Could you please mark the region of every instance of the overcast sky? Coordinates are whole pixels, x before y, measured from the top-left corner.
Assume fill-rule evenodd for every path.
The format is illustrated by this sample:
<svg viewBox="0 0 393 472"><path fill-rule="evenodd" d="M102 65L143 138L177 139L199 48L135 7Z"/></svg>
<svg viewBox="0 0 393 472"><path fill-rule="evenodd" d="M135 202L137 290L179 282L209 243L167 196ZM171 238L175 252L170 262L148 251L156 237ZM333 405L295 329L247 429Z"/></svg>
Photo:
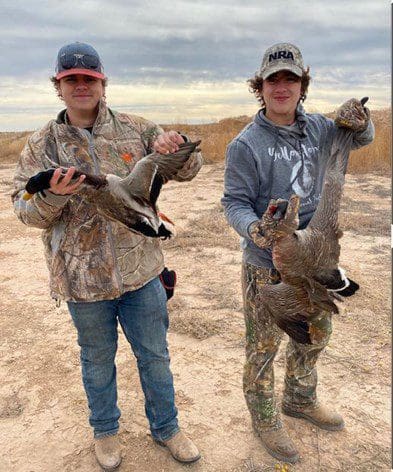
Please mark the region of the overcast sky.
<svg viewBox="0 0 393 472"><path fill-rule="evenodd" d="M96 0L40 1L0 0L2 14L0 18L0 131L39 129L63 107L48 80L53 73L58 49L65 44L76 41L88 42L98 50L109 78L107 101L112 108L137 114L161 123L189 122L208 122L227 117L255 113L258 107L256 100L248 91L246 80L259 68L264 50L275 42L289 41L300 47L313 79L305 105L307 111L332 111L348 98L370 96L369 108L390 107L390 3L382 0L289 0L282 1L166 0Z"/></svg>

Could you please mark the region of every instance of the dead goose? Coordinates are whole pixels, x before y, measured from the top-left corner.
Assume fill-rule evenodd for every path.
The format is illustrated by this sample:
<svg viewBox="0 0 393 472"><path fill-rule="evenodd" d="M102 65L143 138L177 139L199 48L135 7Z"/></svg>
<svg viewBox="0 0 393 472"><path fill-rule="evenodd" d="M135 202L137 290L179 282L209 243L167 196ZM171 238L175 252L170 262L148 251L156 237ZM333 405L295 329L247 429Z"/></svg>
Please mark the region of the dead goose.
<svg viewBox="0 0 393 472"><path fill-rule="evenodd" d="M197 148L201 141L181 143L177 152L164 155L154 152L139 160L129 175L123 179L115 175L110 174L104 175L94 175L76 170L73 177L75 179L79 178L83 173L86 177L77 193L90 202L96 205L99 213L112 220L120 222L136 233L151 237L159 237L166 238L172 236L172 230L166 218L161 218L157 210L156 204L162 185L173 178L189 158L192 152L200 150ZM30 178L25 188L26 190L25 199L30 198L32 194L50 188L50 181L55 169L48 169Z"/></svg>
<svg viewBox="0 0 393 472"><path fill-rule="evenodd" d="M263 287L261 301L280 327L299 343L311 343L317 335L307 321L320 315L322 311L338 312L331 290L344 287L348 292L356 291L357 284L353 283L351 289L349 279L343 279L339 266L340 246L338 240L343 235L339 227L338 215L344 182L344 177L354 133L339 127L336 134L326 171L323 189L320 202L308 226L302 230L297 230L299 220L298 215L300 199L297 195L293 195L288 202L284 200L271 200L262 220L263 234L260 242L267 247L273 245L273 262L281 276L281 282L276 285L267 285Z"/></svg>

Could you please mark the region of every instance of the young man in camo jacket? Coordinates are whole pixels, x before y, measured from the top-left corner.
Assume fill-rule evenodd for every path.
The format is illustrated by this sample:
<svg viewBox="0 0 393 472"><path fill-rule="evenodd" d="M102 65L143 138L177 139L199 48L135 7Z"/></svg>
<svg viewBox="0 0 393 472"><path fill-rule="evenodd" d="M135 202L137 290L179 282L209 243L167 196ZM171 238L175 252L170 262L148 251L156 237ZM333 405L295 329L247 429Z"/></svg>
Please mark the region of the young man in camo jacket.
<svg viewBox="0 0 393 472"><path fill-rule="evenodd" d="M179 429L167 345L168 314L166 304L166 293L158 277L165 265L159 240L131 232L124 226L100 215L95 207L76 193L84 178L71 180L75 169L95 174L114 174L124 177L132 170L136 162L153 151L163 154L176 151L184 138L174 131L165 132L156 124L137 116L116 112L107 107L105 100L106 79L99 55L91 45L77 42L62 47L58 53L56 75L52 79L58 94L65 103L66 109L29 138L20 158L15 175L14 208L19 219L27 225L41 228L50 275L50 290L52 298L66 301L77 331L81 354L82 376L90 410L90 423L94 432L96 458L104 470L113 470L121 463L121 457L118 436L120 411L117 405L117 392L115 358L117 347L117 326L119 322L136 356L140 378L145 397L145 408L153 439L168 448L176 460L187 463L199 460L200 454L192 441ZM37 193L28 201L23 198L25 186L29 178L41 171L59 166L52 177L48 191ZM192 180L202 166L201 153L193 153L174 179L180 181ZM61 166L69 169L64 178L60 179Z"/></svg>

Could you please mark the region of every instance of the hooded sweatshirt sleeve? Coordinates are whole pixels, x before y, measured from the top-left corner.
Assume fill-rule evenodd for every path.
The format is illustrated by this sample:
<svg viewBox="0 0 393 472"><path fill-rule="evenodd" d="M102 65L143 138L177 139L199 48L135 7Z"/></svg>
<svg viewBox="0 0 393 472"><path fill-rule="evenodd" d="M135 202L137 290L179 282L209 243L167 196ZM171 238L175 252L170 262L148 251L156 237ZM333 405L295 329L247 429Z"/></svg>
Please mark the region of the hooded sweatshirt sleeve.
<svg viewBox="0 0 393 472"><path fill-rule="evenodd" d="M248 231L251 224L259 219L255 211L254 203L257 199L259 191L259 182L257 166L251 149L246 144L239 140L235 140L228 146L226 156L226 163L224 181L224 194L221 202L224 208L224 212L228 222L241 236L251 239Z"/></svg>
<svg viewBox="0 0 393 472"><path fill-rule="evenodd" d="M48 228L54 224L60 217L64 207L72 195L57 195L45 190L45 195L40 192L35 194L28 200L22 199L25 192L25 186L29 178L41 171L45 170L40 154L44 152L42 146L44 139L36 136L32 135L27 142L21 154L16 170L14 178L14 191L11 196L17 217L26 225L43 229Z"/></svg>
<svg viewBox="0 0 393 472"><path fill-rule="evenodd" d="M371 118L368 123L367 128L363 131L359 131L354 133L354 137L353 142L351 148L353 150L358 149L369 144L374 140L375 134L375 130L373 122L372 123ZM338 129L333 120L329 118L324 119L327 120L329 127L329 131L333 139Z"/></svg>
<svg viewBox="0 0 393 472"><path fill-rule="evenodd" d="M372 122L370 118L367 128L363 131L354 133L354 138L352 148L353 150L356 149L360 148L369 144L374 140L375 134L375 130L373 122Z"/></svg>

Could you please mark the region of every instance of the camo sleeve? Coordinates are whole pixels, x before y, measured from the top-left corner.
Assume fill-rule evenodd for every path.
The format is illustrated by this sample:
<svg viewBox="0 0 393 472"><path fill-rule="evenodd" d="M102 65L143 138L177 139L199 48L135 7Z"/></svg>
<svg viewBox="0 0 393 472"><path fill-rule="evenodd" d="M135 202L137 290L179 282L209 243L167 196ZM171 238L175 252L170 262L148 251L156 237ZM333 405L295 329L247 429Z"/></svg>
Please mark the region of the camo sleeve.
<svg viewBox="0 0 393 472"><path fill-rule="evenodd" d="M350 150L354 150L360 148L369 144L374 140L375 134L375 128L371 118L367 121L367 126L364 130L354 131L354 137L352 145ZM331 118L324 117L328 125L328 133L332 140L333 140L336 132L338 131L339 127Z"/></svg>
<svg viewBox="0 0 393 472"><path fill-rule="evenodd" d="M24 224L42 229L49 228L60 218L63 208L72 195L56 195L46 190L45 194L39 193L34 194L29 200L24 200L25 190L25 186L29 178L39 172L46 169L44 162L44 148L43 143L46 139L39 135L40 131L32 135L27 142L21 154L14 177L14 190L11 196L15 212L17 216Z"/></svg>
<svg viewBox="0 0 393 472"><path fill-rule="evenodd" d="M145 147L147 154L154 152L153 145L155 141L160 134L164 133L164 130L159 126L149 120L141 119L141 138Z"/></svg>

